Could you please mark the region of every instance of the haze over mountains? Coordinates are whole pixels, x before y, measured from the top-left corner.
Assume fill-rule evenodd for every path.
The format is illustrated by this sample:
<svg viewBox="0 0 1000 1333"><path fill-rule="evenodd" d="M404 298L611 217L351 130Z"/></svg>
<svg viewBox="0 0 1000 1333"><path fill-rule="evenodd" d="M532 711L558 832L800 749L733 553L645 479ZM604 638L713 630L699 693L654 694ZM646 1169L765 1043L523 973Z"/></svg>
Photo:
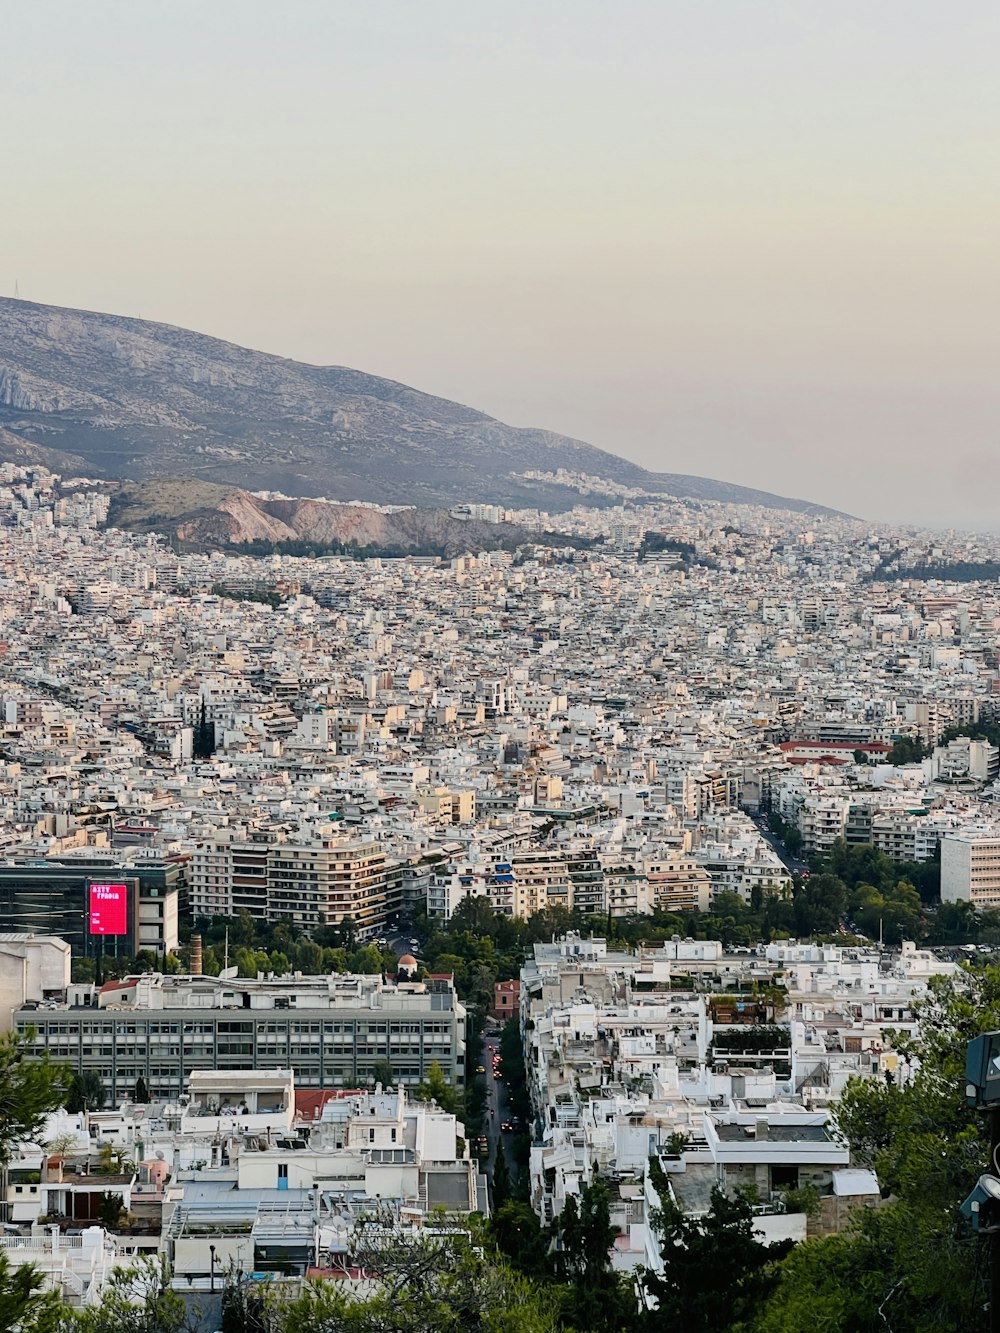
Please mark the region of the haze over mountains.
<svg viewBox="0 0 1000 1333"><path fill-rule="evenodd" d="M465 406L357 370L298 363L176 327L148 321L0 298L0 459L38 463L60 473L140 480L176 476L290 495L434 507L472 500L559 510L580 501L570 488L523 478L525 471L554 472L561 467L655 494L758 505L819 514L835 512L820 505L694 476L653 473L589 444L540 429L516 429Z"/></svg>

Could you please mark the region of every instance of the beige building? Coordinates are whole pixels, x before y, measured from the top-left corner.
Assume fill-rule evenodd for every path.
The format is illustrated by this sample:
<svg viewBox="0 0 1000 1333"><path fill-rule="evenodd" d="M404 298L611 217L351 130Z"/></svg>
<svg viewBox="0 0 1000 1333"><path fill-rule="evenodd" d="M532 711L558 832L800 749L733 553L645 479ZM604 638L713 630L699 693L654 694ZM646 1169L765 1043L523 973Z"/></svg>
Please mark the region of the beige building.
<svg viewBox="0 0 1000 1333"><path fill-rule="evenodd" d="M1000 907L1000 828L965 830L947 834L941 839L941 902L969 901L977 906L993 908Z"/></svg>
<svg viewBox="0 0 1000 1333"><path fill-rule="evenodd" d="M323 828L310 835L288 839L273 832L235 837L224 831L199 845L191 860L190 907L195 916L233 916L244 909L259 920L288 921L307 929L353 917L360 935L376 933L399 907L400 867L377 841L351 838Z"/></svg>

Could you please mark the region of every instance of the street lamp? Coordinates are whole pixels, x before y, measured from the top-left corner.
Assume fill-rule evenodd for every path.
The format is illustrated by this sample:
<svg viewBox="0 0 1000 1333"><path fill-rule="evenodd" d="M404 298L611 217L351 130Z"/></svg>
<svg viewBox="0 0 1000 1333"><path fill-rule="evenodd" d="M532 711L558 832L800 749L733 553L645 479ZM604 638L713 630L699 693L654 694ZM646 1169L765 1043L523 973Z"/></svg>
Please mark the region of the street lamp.
<svg viewBox="0 0 1000 1333"><path fill-rule="evenodd" d="M211 1243L209 1247L210 1253L210 1291L214 1293L215 1287L215 1274L216 1252L216 1246Z"/></svg>

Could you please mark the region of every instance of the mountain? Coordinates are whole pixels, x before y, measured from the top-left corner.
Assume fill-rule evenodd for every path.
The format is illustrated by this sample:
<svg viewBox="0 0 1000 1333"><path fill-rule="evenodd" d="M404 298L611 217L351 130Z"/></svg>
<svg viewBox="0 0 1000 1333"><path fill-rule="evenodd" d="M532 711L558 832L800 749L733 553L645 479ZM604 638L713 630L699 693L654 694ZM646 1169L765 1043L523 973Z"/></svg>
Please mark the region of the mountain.
<svg viewBox="0 0 1000 1333"><path fill-rule="evenodd" d="M469 550L513 550L527 542L561 545L586 544L564 534L540 534L511 523L492 523L454 518L445 508L408 508L387 512L363 505L338 504L315 499L265 499L238 488L177 478L125 484L113 495L109 521L113 526L140 531L154 530L170 534L179 541L198 547L238 546L253 543L309 545L324 550L453 556Z"/></svg>
<svg viewBox="0 0 1000 1333"><path fill-rule="evenodd" d="M0 460L31 461L58 472L140 480L177 476L286 494L431 506L471 500L559 509L580 501L580 494L565 486L526 480L518 475L529 470L553 472L561 468L656 493L825 514L834 512L821 506L698 477L654 473L588 444L543 430L513 428L472 409L360 371L295 362L179 328L153 322L0 298Z"/></svg>

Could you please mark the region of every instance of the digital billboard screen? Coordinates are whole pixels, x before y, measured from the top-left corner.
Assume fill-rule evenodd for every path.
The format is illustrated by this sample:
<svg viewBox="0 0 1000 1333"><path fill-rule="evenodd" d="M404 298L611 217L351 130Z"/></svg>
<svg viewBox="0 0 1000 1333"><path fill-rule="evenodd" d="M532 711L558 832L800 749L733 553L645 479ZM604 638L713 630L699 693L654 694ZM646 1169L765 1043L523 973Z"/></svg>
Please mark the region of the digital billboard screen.
<svg viewBox="0 0 1000 1333"><path fill-rule="evenodd" d="M127 934L127 904L128 886L123 883L95 883L89 884L89 932L92 936L123 935Z"/></svg>

